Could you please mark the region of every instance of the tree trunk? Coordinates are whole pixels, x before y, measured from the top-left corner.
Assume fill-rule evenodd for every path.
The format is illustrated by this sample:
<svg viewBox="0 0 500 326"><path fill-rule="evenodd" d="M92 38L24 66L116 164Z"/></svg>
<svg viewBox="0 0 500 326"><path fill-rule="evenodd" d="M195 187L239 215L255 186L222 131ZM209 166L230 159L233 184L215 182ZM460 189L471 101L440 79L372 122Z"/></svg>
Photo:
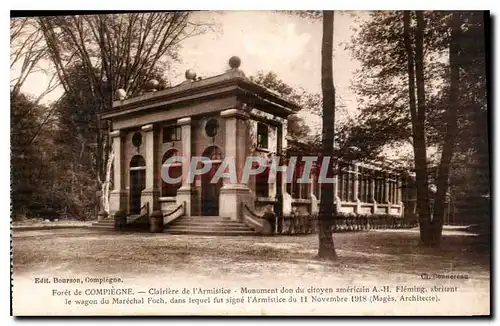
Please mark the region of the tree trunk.
<svg viewBox="0 0 500 326"><path fill-rule="evenodd" d="M323 103L322 128L322 157L330 157L327 176L330 177L333 175L333 166L334 162L333 158L334 140L335 104L335 91L333 83L333 45L334 15L334 11L323 11L323 26L321 79ZM337 256L335 250L331 229L334 216L334 203L333 184L323 182L321 185L321 197L319 213L319 230L318 234L319 240L318 258L334 260Z"/></svg>
<svg viewBox="0 0 500 326"><path fill-rule="evenodd" d="M449 186L449 180L450 164L453 156L455 143L457 132L457 115L459 103L459 70L460 32L461 20L459 12L453 12L452 17L451 34L449 54L450 74L450 94L449 105L446 117L446 131L442 148L442 152L437 181L437 190L435 198L432 225L432 235L431 244L439 245L441 239L446 203L446 196Z"/></svg>
<svg viewBox="0 0 500 326"><path fill-rule="evenodd" d="M423 243L427 243L430 231L430 216L429 199L426 150L425 129L425 87L423 76L423 19L422 12L417 12L417 29L415 37L415 54L412 45L412 40L410 26L410 11L404 11L404 36L405 46L408 57L409 100L411 115L413 138L414 161L416 177L417 199L417 211L419 219L420 233L420 238ZM417 85L418 109L415 95L415 80Z"/></svg>
<svg viewBox="0 0 500 326"><path fill-rule="evenodd" d="M111 175L111 171L113 166L114 158L114 150L111 144L110 151L110 152L107 159L106 165L106 169L104 181L102 184L102 188L101 193L102 195L101 200L104 211L105 211L109 214L110 210L109 203L110 193Z"/></svg>

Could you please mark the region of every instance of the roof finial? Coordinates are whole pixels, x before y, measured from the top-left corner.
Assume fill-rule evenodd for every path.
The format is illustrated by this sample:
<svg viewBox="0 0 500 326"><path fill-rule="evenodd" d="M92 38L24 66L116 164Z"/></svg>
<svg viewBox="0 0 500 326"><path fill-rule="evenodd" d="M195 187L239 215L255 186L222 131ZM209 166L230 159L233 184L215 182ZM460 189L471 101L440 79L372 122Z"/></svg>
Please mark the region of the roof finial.
<svg viewBox="0 0 500 326"><path fill-rule="evenodd" d="M188 80L195 81L196 79L196 73L193 69L189 69L187 70L186 70L185 74L186 80Z"/></svg>
<svg viewBox="0 0 500 326"><path fill-rule="evenodd" d="M233 69L238 69L240 67L241 63L241 59L237 56L232 56L229 60L229 66Z"/></svg>

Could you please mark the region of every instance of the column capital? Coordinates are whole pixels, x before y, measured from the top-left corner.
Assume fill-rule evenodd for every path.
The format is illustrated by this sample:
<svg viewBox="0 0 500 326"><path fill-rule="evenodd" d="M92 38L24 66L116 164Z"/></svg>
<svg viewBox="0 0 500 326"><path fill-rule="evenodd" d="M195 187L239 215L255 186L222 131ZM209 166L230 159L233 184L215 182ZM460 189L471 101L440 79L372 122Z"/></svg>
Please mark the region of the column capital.
<svg viewBox="0 0 500 326"><path fill-rule="evenodd" d="M191 124L191 119L192 121L191 117L187 117L183 118L177 120L177 125L180 126L187 125Z"/></svg>
<svg viewBox="0 0 500 326"><path fill-rule="evenodd" d="M143 131L146 132L153 131L154 125L152 124L148 124L141 127L142 132Z"/></svg>
<svg viewBox="0 0 500 326"><path fill-rule="evenodd" d="M224 118L229 118L234 117L242 119L246 119L249 117L247 113L245 111L235 108L231 109L226 109L228 110L221 111L220 116Z"/></svg>
<svg viewBox="0 0 500 326"><path fill-rule="evenodd" d="M124 132L122 130L118 129L116 130L114 130L110 132L110 137L114 138L118 137L122 137L124 134Z"/></svg>

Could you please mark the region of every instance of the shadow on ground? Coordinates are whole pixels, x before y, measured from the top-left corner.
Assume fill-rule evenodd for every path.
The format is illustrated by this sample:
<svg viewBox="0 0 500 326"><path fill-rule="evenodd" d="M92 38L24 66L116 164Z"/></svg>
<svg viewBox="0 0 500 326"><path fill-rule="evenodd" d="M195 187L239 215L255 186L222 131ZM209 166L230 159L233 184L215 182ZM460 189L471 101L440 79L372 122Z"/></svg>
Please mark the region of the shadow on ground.
<svg viewBox="0 0 500 326"><path fill-rule="evenodd" d="M263 237L231 236L226 237L107 232L81 229L77 230L26 231L14 233L13 251L14 273L31 272L35 270L67 270L97 274L124 273L177 273L184 271L209 277L214 273L221 274L242 273L260 275L268 273L274 275L293 273L297 275L315 273L332 273L364 275L378 278L382 274L401 274L458 272L472 274L477 278L489 278L489 241L487 237L468 236L463 234L443 236L441 248L427 248L419 245L418 233L403 230L399 232L366 232L333 234L339 258L336 262L324 262L315 260L318 242L316 235Z"/></svg>

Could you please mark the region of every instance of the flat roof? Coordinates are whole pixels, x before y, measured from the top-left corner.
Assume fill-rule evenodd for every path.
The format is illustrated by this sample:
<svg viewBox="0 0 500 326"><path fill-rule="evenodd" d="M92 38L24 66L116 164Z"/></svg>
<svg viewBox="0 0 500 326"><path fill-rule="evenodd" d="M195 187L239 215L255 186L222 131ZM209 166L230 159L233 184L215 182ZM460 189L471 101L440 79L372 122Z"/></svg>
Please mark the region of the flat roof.
<svg viewBox="0 0 500 326"><path fill-rule="evenodd" d="M250 81L239 69L230 69L226 73L203 79L194 81L187 80L180 84L163 90L148 92L141 95L121 100L114 100L111 108L106 110L101 114L101 118L106 119L138 112L142 113L159 106L173 104L179 104L183 102L196 100L201 102L205 98L209 97L232 96L238 96L242 102L253 103L255 107L280 116L287 116L297 112L302 108L293 102L283 98L278 94L262 86Z"/></svg>

